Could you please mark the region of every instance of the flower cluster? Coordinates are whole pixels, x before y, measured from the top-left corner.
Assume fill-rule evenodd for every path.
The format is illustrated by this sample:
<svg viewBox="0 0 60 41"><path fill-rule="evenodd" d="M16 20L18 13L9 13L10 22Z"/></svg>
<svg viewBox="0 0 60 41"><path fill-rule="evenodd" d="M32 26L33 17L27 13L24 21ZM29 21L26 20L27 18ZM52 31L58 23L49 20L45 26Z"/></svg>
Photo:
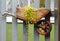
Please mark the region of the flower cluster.
<svg viewBox="0 0 60 41"><path fill-rule="evenodd" d="M24 12L26 23L36 23L36 12L35 14L36 9L32 7L28 6L25 6L24 8Z"/></svg>

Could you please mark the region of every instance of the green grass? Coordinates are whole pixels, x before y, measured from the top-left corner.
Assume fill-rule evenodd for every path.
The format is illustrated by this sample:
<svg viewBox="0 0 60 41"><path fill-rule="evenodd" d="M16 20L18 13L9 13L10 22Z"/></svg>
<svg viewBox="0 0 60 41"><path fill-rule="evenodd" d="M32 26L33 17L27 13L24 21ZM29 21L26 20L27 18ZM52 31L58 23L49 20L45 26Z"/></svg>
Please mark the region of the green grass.
<svg viewBox="0 0 60 41"><path fill-rule="evenodd" d="M12 24L10 23L7 24L6 33L6 37L7 35L6 40L8 41L12 41ZM18 24L18 41L23 41L23 24ZM52 30L50 34L50 40L53 41L54 41L54 30L55 32L54 24L52 24ZM39 35L39 41L45 41L45 36ZM33 41L34 37L33 39L31 38L32 39L28 38L31 39L28 41L32 40L30 41ZM32 34L33 37L35 35L33 34L34 32ZM31 31L32 33L33 29L32 31L30 30L28 30ZM31 37L30 35L29 37ZM30 27L30 26L29 25L29 27Z"/></svg>
<svg viewBox="0 0 60 41"><path fill-rule="evenodd" d="M12 24L7 24L6 33L6 37L7 35L6 40L7 41L12 41Z"/></svg>
<svg viewBox="0 0 60 41"><path fill-rule="evenodd" d="M53 23L52 25L52 31L50 33L50 39L51 41L55 41L54 37L55 39L55 28Z"/></svg>
<svg viewBox="0 0 60 41"><path fill-rule="evenodd" d="M18 24L18 41L23 41L23 24Z"/></svg>
<svg viewBox="0 0 60 41"><path fill-rule="evenodd" d="M6 37L7 35L6 40L7 41L12 41L12 25L13 24L9 23L7 24L6 33ZM23 41L23 24L18 24L18 41Z"/></svg>

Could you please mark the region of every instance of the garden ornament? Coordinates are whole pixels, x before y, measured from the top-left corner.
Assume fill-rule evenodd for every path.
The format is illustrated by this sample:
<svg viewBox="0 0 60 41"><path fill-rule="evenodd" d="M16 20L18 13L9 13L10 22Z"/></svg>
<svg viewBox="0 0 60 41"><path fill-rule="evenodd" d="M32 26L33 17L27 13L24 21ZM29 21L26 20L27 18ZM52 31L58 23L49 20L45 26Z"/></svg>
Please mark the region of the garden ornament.
<svg viewBox="0 0 60 41"><path fill-rule="evenodd" d="M17 19L24 21L28 24L29 23L34 24L37 28L37 32L40 34L45 35L49 33L50 33L52 27L51 26L50 19L51 13L50 9L45 8L41 8L37 9L29 6L21 7L18 6L16 9L16 16L11 14L5 13L4 12L3 16L6 15L6 16L9 15L15 17ZM40 20L44 17L46 18L44 20Z"/></svg>

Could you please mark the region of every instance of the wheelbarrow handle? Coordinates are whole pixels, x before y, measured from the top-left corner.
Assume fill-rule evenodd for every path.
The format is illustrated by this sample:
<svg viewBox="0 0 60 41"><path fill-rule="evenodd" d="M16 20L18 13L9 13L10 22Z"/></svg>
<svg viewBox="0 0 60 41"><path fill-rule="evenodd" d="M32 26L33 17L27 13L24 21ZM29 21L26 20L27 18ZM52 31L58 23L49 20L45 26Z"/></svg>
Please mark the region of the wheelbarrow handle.
<svg viewBox="0 0 60 41"><path fill-rule="evenodd" d="M1 15L3 16L9 16L16 17L16 16L10 13L6 12Z"/></svg>

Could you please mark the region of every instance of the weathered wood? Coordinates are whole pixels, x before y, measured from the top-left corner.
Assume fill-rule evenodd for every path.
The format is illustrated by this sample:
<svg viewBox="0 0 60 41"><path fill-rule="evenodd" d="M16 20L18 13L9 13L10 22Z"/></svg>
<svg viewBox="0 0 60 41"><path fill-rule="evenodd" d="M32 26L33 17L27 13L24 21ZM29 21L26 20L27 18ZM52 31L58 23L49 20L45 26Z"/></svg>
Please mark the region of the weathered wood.
<svg viewBox="0 0 60 41"><path fill-rule="evenodd" d="M24 35L23 38L24 36L23 41L28 41L28 30L25 20L23 23L23 31Z"/></svg>
<svg viewBox="0 0 60 41"><path fill-rule="evenodd" d="M60 40L59 36L60 38L59 34L60 36L59 32L60 33L59 31L60 27L60 18L59 20L60 16L60 13L57 12L60 12L59 10L60 6L59 8L60 3L59 5L60 1L60 0L54 0L55 4L54 2L55 5L53 6L56 8L54 8L55 20L55 41L60 41L59 38Z"/></svg>
<svg viewBox="0 0 60 41"><path fill-rule="evenodd" d="M58 36L58 41L60 41L60 0L58 0L57 4L58 2L58 34L59 38Z"/></svg>
<svg viewBox="0 0 60 41"><path fill-rule="evenodd" d="M38 28L34 25L34 41L39 41L39 34L38 34L36 29ZM39 0L36 1L37 0L33 0L35 1L33 3L32 1L30 6L35 8L39 8Z"/></svg>
<svg viewBox="0 0 60 41"><path fill-rule="evenodd" d="M34 41L39 41L39 34L37 32L37 28L34 24Z"/></svg>
<svg viewBox="0 0 60 41"><path fill-rule="evenodd" d="M50 2L52 1L50 0L45 0L45 8L50 8L51 10L51 8L50 4L52 4ZM50 41L50 33L47 35L45 35L45 41ZM50 18L49 16L49 20L50 22Z"/></svg>
<svg viewBox="0 0 60 41"><path fill-rule="evenodd" d="M12 20L12 41L18 41L18 39L17 34L18 36L17 30L18 32L17 26L17 22L16 18L13 17ZM16 9L18 1L19 0L13 0L11 1L12 5L12 12L15 16L16 14Z"/></svg>
<svg viewBox="0 0 60 41"><path fill-rule="evenodd" d="M6 41L6 17L1 15L6 11L6 0L0 0L0 41ZM3 3L3 1L4 1L4 2Z"/></svg>
<svg viewBox="0 0 60 41"><path fill-rule="evenodd" d="M50 4L52 4L50 2L52 1L50 0L45 0L45 8L50 8Z"/></svg>

